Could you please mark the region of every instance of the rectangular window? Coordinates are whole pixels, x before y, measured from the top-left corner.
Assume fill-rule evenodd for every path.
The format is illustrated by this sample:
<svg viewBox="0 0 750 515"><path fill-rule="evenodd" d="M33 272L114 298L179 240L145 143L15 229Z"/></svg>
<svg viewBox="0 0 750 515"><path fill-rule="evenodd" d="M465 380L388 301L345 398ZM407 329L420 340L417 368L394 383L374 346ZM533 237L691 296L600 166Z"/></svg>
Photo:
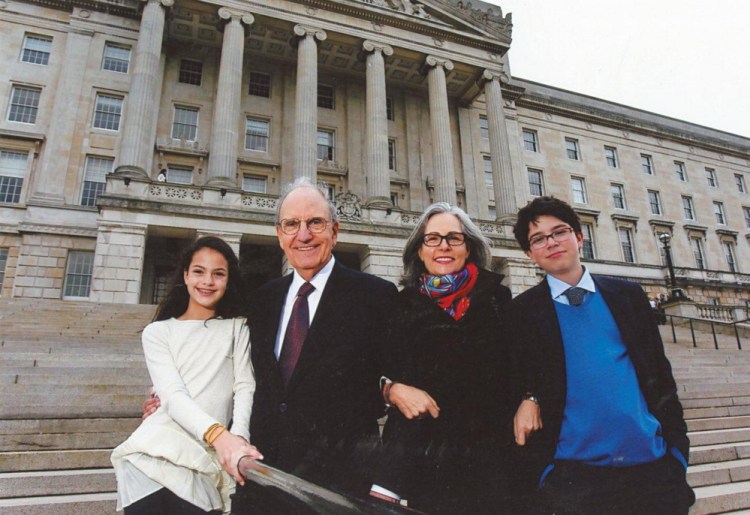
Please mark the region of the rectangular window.
<svg viewBox="0 0 750 515"><path fill-rule="evenodd" d="M184 166L172 165L168 165L167 178L167 182L177 184L191 185L193 182L193 168Z"/></svg>
<svg viewBox="0 0 750 515"><path fill-rule="evenodd" d="M199 86L202 84L202 62L189 59L181 59L178 80L181 83Z"/></svg>
<svg viewBox="0 0 750 515"><path fill-rule="evenodd" d="M91 281L93 268L94 252L69 251L66 270L64 292L64 298L87 298L90 293Z"/></svg>
<svg viewBox="0 0 750 515"><path fill-rule="evenodd" d="M682 196L683 209L684 215L685 220L695 220L695 214L694 210L693 201L691 197L686 196Z"/></svg>
<svg viewBox="0 0 750 515"><path fill-rule="evenodd" d="M740 193L746 193L747 191L745 180L743 175L741 174L735 174L734 177L735 177L735 181L737 188Z"/></svg>
<svg viewBox="0 0 750 515"><path fill-rule="evenodd" d="M2 292L2 285L4 280L5 272L7 266L8 254L8 248L0 248L0 295Z"/></svg>
<svg viewBox="0 0 750 515"><path fill-rule="evenodd" d="M267 152L269 147L270 122L266 120L247 117L246 119L245 142L245 149L264 152Z"/></svg>
<svg viewBox="0 0 750 515"><path fill-rule="evenodd" d="M633 244L632 230L629 228L621 227L618 229L620 240L622 250L623 260L628 263L635 263L635 250Z"/></svg>
<svg viewBox="0 0 750 515"><path fill-rule="evenodd" d="M496 208L493 206L488 206L488 215L490 220L496 220L497 217L496 212Z"/></svg>
<svg viewBox="0 0 750 515"><path fill-rule="evenodd" d="M565 138L565 142L567 157L572 160L579 160L580 156L578 140L571 138Z"/></svg>
<svg viewBox="0 0 750 515"><path fill-rule="evenodd" d="M726 225L726 219L723 202L713 202L714 211L716 219L717 224Z"/></svg>
<svg viewBox="0 0 750 515"><path fill-rule="evenodd" d="M122 112L123 98L102 94L97 94L95 110L93 123L93 127L103 129L115 131L119 131L120 120Z"/></svg>
<svg viewBox="0 0 750 515"><path fill-rule="evenodd" d="M527 169L529 185L530 195L535 197L544 196L543 175L542 170L534 169L531 168Z"/></svg>
<svg viewBox="0 0 750 515"><path fill-rule="evenodd" d="M87 156L84 171L84 178L81 202L81 206L96 206L97 198L104 192L106 183L106 175L112 171L114 159L106 157Z"/></svg>
<svg viewBox="0 0 750 515"><path fill-rule="evenodd" d="M585 179L578 177L571 177L571 183L573 198L573 203L583 204L587 204L587 197L585 183Z"/></svg>
<svg viewBox="0 0 750 515"><path fill-rule="evenodd" d="M26 174L28 155L27 153L8 151L3 151L0 151L0 202L11 203L19 203L24 178Z"/></svg>
<svg viewBox="0 0 750 515"><path fill-rule="evenodd" d="M242 187L243 191L247 192L256 193L260 193L264 194L267 193L267 178L268 177L264 176L245 174L243 176Z"/></svg>
<svg viewBox="0 0 750 515"><path fill-rule="evenodd" d="M626 205L625 194L623 185L612 183L611 186L611 192L615 208L620 209L626 209Z"/></svg>
<svg viewBox="0 0 750 515"><path fill-rule="evenodd" d="M110 43L105 44L102 66L103 70L111 71L121 73L128 73L131 51L130 47L118 45Z"/></svg>
<svg viewBox="0 0 750 515"><path fill-rule="evenodd" d="M582 234L583 238L582 243L582 253L584 259L595 259L594 243L593 234L593 226L588 223L582 223L581 226Z"/></svg>
<svg viewBox="0 0 750 515"><path fill-rule="evenodd" d="M659 192L654 190L648 190L648 199L650 205L651 213L655 215L662 215L662 210Z"/></svg>
<svg viewBox="0 0 750 515"><path fill-rule="evenodd" d="M604 146L604 150L606 162L607 162L607 166L614 168L618 168L618 163L617 152L615 147L608 146Z"/></svg>
<svg viewBox="0 0 750 515"><path fill-rule="evenodd" d="M640 157L642 168L643 173L649 175L654 175L654 170L652 156L645 154L641 154Z"/></svg>
<svg viewBox="0 0 750 515"><path fill-rule="evenodd" d="M532 152L538 152L538 140L536 131L529 130L527 129L523 129L523 136L524 146L525 150Z"/></svg>
<svg viewBox="0 0 750 515"><path fill-rule="evenodd" d="M15 122L34 124L36 120L41 92L41 89L13 85L8 115L8 121Z"/></svg>
<svg viewBox="0 0 750 515"><path fill-rule="evenodd" d="M331 109L335 109L335 90L334 86L330 85L322 84L318 84L317 103L318 107L322 108Z"/></svg>
<svg viewBox="0 0 750 515"><path fill-rule="evenodd" d="M674 161L675 171L679 181L686 182L687 180L686 169L684 163L679 161Z"/></svg>
<svg viewBox="0 0 750 515"><path fill-rule="evenodd" d="M317 157L319 161L323 161L334 162L334 132L332 131L319 129L317 135Z"/></svg>
<svg viewBox="0 0 750 515"><path fill-rule="evenodd" d="M488 200L494 202L495 199L494 194L494 179L493 177L491 160L490 156L484 155L483 158L483 168L485 187L487 191Z"/></svg>
<svg viewBox="0 0 750 515"><path fill-rule="evenodd" d="M727 265L729 271L733 272L737 272L737 269L733 243L725 241L722 244L724 252Z"/></svg>
<svg viewBox="0 0 750 515"><path fill-rule="evenodd" d="M693 253L697 269L706 269L705 257L701 238L697 237L690 237L690 242Z"/></svg>
<svg viewBox="0 0 750 515"><path fill-rule="evenodd" d="M271 86L271 78L270 74L258 72L250 72L249 77L249 94L255 96L270 98Z"/></svg>
<svg viewBox="0 0 750 515"><path fill-rule="evenodd" d="M391 192L393 193L390 193L390 201L392 206L394 207L398 207L398 195L399 194Z"/></svg>
<svg viewBox="0 0 750 515"><path fill-rule="evenodd" d="M750 207L744 207L743 205L743 213L747 229L750 229Z"/></svg>
<svg viewBox="0 0 750 515"><path fill-rule="evenodd" d="M395 119L395 115L394 110L393 99L387 96L386 101L386 110L387 120L392 121L396 120Z"/></svg>
<svg viewBox="0 0 750 515"><path fill-rule="evenodd" d="M21 61L26 63L42 65L47 65L49 60L52 44L52 38L47 36L27 34L24 38L23 46L22 50Z"/></svg>
<svg viewBox="0 0 750 515"><path fill-rule="evenodd" d="M708 185L712 188L717 188L718 186L717 178L715 170L710 168L705 168L705 174Z"/></svg>
<svg viewBox="0 0 750 515"><path fill-rule="evenodd" d="M392 171L396 171L396 143L394 139L388 139L388 169Z"/></svg>
<svg viewBox="0 0 750 515"><path fill-rule="evenodd" d="M479 119L480 135L482 139L487 140L489 139L488 118L484 115L479 115Z"/></svg>
<svg viewBox="0 0 750 515"><path fill-rule="evenodd" d="M185 106L174 106L174 115L172 129L172 138L180 140L196 141L197 135L198 119L199 109Z"/></svg>

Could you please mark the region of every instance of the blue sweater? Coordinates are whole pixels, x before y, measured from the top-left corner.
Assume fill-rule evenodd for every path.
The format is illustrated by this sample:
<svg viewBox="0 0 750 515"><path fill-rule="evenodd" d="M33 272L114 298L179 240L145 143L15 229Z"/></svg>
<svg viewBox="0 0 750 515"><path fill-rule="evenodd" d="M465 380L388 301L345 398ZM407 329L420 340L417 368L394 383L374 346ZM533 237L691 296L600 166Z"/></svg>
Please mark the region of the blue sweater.
<svg viewBox="0 0 750 515"><path fill-rule="evenodd" d="M635 370L614 319L601 294L597 292L587 294L583 304L577 307L554 302L563 339L567 378L567 398L555 459L578 461L597 466L629 466L653 461L662 457L666 451L666 445L661 435L661 425L649 411L639 385Z"/></svg>

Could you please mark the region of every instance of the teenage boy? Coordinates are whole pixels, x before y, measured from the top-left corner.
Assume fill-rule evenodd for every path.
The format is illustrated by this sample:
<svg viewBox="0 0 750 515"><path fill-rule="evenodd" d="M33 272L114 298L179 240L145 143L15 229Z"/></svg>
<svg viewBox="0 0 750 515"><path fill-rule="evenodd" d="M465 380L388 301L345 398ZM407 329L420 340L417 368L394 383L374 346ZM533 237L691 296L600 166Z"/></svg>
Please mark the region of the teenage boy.
<svg viewBox="0 0 750 515"><path fill-rule="evenodd" d="M592 275L580 262L579 252L583 242L580 220L570 205L553 197L539 197L520 210L513 234L526 255L547 273L544 280L512 301L509 318L514 324L513 342L527 401L540 404L544 427L530 438L528 446L532 475L540 486L535 498L541 513L570 514L686 514L695 497L686 480L689 440L670 365L645 293L634 283ZM516 431L530 432L523 426Z"/></svg>

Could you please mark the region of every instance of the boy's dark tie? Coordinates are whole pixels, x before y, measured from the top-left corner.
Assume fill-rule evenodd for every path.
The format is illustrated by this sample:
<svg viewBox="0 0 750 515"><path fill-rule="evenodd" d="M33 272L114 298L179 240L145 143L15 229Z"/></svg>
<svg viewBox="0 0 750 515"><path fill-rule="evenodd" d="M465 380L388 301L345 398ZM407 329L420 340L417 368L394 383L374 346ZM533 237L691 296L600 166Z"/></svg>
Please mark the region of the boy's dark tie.
<svg viewBox="0 0 750 515"><path fill-rule="evenodd" d="M570 305L575 306L580 306L582 303L587 290L577 287L571 287L563 293L567 298Z"/></svg>

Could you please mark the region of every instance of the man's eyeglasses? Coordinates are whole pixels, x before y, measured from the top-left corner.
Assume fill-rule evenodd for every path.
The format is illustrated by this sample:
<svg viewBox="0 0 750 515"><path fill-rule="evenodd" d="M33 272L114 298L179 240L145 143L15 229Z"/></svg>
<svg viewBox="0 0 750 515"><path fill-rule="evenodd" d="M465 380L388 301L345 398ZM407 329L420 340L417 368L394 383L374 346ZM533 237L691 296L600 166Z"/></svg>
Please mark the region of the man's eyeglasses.
<svg viewBox="0 0 750 515"><path fill-rule="evenodd" d="M282 219L277 225L284 234L289 235L296 235L299 231L302 224L305 224L309 232L316 234L322 233L326 228L329 222L326 218L317 217L304 220L294 218Z"/></svg>
<svg viewBox="0 0 750 515"><path fill-rule="evenodd" d="M547 235L540 234L535 236L528 241L531 248L538 249L546 247L548 242L548 238L552 238L556 242L562 242L569 239L574 231L574 229L570 227L564 227L555 230Z"/></svg>
<svg viewBox="0 0 750 515"><path fill-rule="evenodd" d="M451 232L444 236L437 233L428 233L423 236L423 244L428 247L439 247L444 239L449 245L454 247L463 245L465 242L465 237L464 233L458 232Z"/></svg>

